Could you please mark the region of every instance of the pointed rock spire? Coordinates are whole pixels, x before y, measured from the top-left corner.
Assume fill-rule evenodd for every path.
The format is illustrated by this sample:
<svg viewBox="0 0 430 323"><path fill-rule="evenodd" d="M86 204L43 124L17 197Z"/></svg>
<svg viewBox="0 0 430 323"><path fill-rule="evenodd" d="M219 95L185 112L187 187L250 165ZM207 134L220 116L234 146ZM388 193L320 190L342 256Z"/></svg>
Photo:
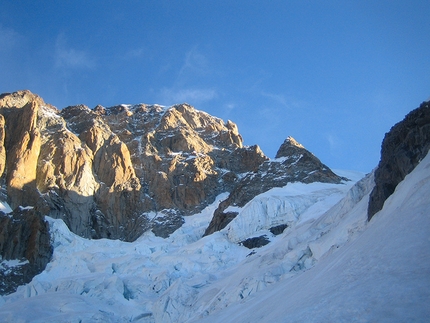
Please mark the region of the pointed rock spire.
<svg viewBox="0 0 430 323"><path fill-rule="evenodd" d="M293 137L289 136L289 138L288 136L280 147L275 157L276 158L285 157L289 157L303 150L306 150L304 146L297 142Z"/></svg>

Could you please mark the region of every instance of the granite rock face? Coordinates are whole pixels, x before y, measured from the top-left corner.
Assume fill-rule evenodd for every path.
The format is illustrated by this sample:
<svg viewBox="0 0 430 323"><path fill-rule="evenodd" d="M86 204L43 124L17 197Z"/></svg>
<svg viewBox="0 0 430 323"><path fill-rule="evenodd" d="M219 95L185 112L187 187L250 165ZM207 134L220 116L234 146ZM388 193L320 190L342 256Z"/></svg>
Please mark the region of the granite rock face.
<svg viewBox="0 0 430 323"><path fill-rule="evenodd" d="M44 215L63 219L72 232L87 238L108 238L132 241L147 230L152 230L158 235L166 237L183 224L183 217L198 212L212 202L218 194L232 189L239 180L240 175L257 169L267 158L257 146L244 147L236 125L230 121L226 122L194 108L186 103L167 108L156 105L121 105L108 108L99 105L92 110L85 105L69 106L60 111L29 91L0 95L0 172L4 172L4 183L3 191L7 192L7 201L14 210L19 206L33 206Z"/></svg>
<svg viewBox="0 0 430 323"><path fill-rule="evenodd" d="M394 191L396 187L418 164L427 154L430 148L430 101L422 103L419 108L412 111L400 122L393 126L383 139L381 151L381 159L375 173L375 186L370 196L368 210L368 221L383 207L385 201Z"/></svg>
<svg viewBox="0 0 430 323"><path fill-rule="evenodd" d="M5 97L0 102L0 113L3 117L6 131L4 144L6 155L6 179L9 202L12 208L28 203L33 206L37 200L37 195L35 181L36 181L37 161L39 156L41 144L41 135L36 123L38 109L40 102L38 99L30 100L31 97L24 94L23 97L30 99L26 102L21 100L17 102L24 103L20 109L16 109L7 103L13 104L17 101L8 101Z"/></svg>
<svg viewBox="0 0 430 323"><path fill-rule="evenodd" d="M298 182L309 183L313 182L336 183L340 183L347 179L339 176L334 173L315 156L307 150L292 137L288 137L281 146L278 151L274 160L269 160L264 162L253 172L248 173L233 189L227 199L221 202L215 211L212 219L208 227L205 232L205 236L211 234L224 228L238 215L237 212L223 212L230 206L242 207L256 196L269 190L275 187L282 187L292 182Z"/></svg>

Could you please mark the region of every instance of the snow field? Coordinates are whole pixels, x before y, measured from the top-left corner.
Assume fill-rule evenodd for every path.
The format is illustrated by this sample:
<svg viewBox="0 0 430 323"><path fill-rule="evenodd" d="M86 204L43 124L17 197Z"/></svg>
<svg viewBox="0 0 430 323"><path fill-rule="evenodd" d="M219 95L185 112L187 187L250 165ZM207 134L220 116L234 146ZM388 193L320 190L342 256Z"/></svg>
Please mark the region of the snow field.
<svg viewBox="0 0 430 323"><path fill-rule="evenodd" d="M62 221L49 219L54 248L54 256L44 272L34 278L30 284L20 287L16 293L3 297L0 301L0 317L8 317L9 322L186 322L206 318L226 322L236 320L228 319L218 320L227 307L254 301L258 295L266 295L275 287L305 274L339 248L360 234L366 227L366 212L368 195L373 185L372 175L353 185L361 174L348 173L340 175L355 179L338 185L318 183L307 184L293 183L281 188L276 188L258 196L239 210L240 214L223 231L201 238L219 202L226 198L226 194L219 196L216 202L197 215L186 217L184 225L166 239L155 237L150 231L132 243L108 240L85 240L71 233ZM267 245L252 251L236 243L242 239L267 234L272 242ZM285 222L290 226L279 236L270 235L268 228ZM34 307L37 315L30 314Z"/></svg>
<svg viewBox="0 0 430 323"><path fill-rule="evenodd" d="M430 221L430 201L427 196L430 191L430 154L397 187L395 192L385 203L383 208L360 233L355 232L350 240L332 252L326 253L314 267L291 277L280 281L272 287L234 304L214 315L196 317L196 321L203 322L427 322L430 315ZM333 218L340 213L330 210L314 224L324 226L329 217L338 223L337 229L331 230L332 235L343 240L344 230L337 231L343 226L350 229L342 220ZM367 210L363 199L350 211L343 214L341 219L358 216ZM323 239L322 245L327 250Z"/></svg>

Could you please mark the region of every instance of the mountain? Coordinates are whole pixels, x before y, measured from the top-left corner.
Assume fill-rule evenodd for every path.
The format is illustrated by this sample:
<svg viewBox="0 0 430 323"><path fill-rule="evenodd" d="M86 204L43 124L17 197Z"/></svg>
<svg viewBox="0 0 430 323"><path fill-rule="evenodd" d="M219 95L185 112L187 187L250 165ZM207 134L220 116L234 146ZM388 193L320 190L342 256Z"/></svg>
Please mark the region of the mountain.
<svg viewBox="0 0 430 323"><path fill-rule="evenodd" d="M341 321L425 321L430 313L426 304L430 301L429 268L429 217L430 161L427 147L429 102L424 103L391 129L383 141L379 166L371 174L331 170L290 136L282 144L275 159L269 160L256 146L244 147L236 128L187 105L178 105L173 107L145 106L147 112L139 112L144 105L88 108L84 106L69 107L60 111L41 102L38 97L27 91L1 96L6 126L12 115L29 116L37 109L36 126L14 131L24 136L19 140L8 138L9 127L4 127L4 151L22 165L33 165L36 175L7 162L2 191L3 196L0 241L3 260L0 264L5 287L15 287L27 281L15 279L42 271L13 293L0 297L0 317L7 322L234 322L272 321L300 322ZM89 202L95 207L93 212L105 221L116 204L127 213L130 209L142 211L138 224L131 225L133 217L122 219L122 214L116 216L120 228L105 226L98 219L89 225L93 240L81 232L72 232L79 227L65 210L77 202L83 211ZM414 166L407 169L390 194L384 197L380 211L369 217L373 196L387 179L378 172L408 165L407 157ZM168 197L153 192L171 181L173 185ZM178 196L181 191L200 196L184 203ZM36 263L36 259L47 266L31 272L25 268ZM127 233L130 227L133 234L142 233L134 239L114 236ZM21 176L14 181L8 175L11 169ZM32 153L39 156L36 166L28 158ZM21 241L11 258L13 241ZM13 200L23 201L23 205L14 207ZM25 251L32 251L33 257L25 258ZM70 140L74 149L64 150ZM134 196L138 196L138 205L132 205ZM112 203L106 212L102 203ZM78 188L82 191L93 194L76 194ZM14 210L8 209L6 197ZM209 124L210 131L202 129Z"/></svg>
<svg viewBox="0 0 430 323"><path fill-rule="evenodd" d="M313 182L334 183L338 184L347 179L334 174L326 165L322 164L320 160L307 150L292 137L288 137L281 146L277 152L275 160L264 161L255 172L249 173L237 184L226 200L221 203L215 212L212 220L205 232L206 235L222 229L232 220L238 215L238 211L228 211L243 207L256 196L269 190L275 187L282 187L292 182L312 183ZM286 225L277 220L272 225Z"/></svg>
<svg viewBox="0 0 430 323"><path fill-rule="evenodd" d="M302 147L299 151L284 152L281 160L271 163L258 146L244 147L236 125L230 121L225 122L187 104L181 104L168 108L155 105L120 105L106 108L99 105L92 109L83 105L69 106L59 111L28 90L0 95L0 170L3 198L14 212L3 216L0 253L4 259L28 259L26 274L13 276L14 284L8 277L1 282L3 293L10 292L20 284L29 282L33 275L43 270L51 255L48 224L43 221L44 215L63 220L71 231L82 237L96 239L105 238L133 241L148 230L165 239L184 224L184 217L198 213L213 202L220 193L234 191L228 201L241 195L241 205L257 194L293 181L319 181L339 183L342 179L333 173L314 156ZM38 219L40 225L30 227L28 217ZM205 234L219 230L210 225ZM213 221L217 221L222 211L217 211ZM27 250L35 250L33 255L27 255ZM23 231L22 227L32 228Z"/></svg>
<svg viewBox="0 0 430 323"><path fill-rule="evenodd" d="M38 96L28 91L0 95L1 134L5 137L0 148L0 170L6 170L4 188L11 208L32 206L45 215L63 219L72 232L86 238L108 238L132 241L151 228L158 235L165 237L182 225L184 215L195 214L214 201L218 194L232 188L238 179L237 175L254 170L263 161L267 159L258 147L244 147L236 125L230 121L226 123L186 104L166 108L155 105L122 105L109 108L98 106L91 110L83 105L65 107L60 111L46 103Z"/></svg>

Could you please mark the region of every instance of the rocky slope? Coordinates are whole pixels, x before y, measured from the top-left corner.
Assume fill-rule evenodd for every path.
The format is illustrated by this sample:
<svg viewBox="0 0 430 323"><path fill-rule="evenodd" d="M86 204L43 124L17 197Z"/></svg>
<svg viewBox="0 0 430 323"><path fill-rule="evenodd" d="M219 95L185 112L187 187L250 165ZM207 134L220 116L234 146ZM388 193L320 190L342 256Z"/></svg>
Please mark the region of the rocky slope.
<svg viewBox="0 0 430 323"><path fill-rule="evenodd" d="M211 222L205 232L205 235L221 230L237 216L239 212L226 210L230 207L242 207L254 197L275 187L283 187L289 183L296 182L310 183L314 182L333 183L339 183L343 180L348 180L335 174L315 156L307 150L292 137L288 137L281 146L277 152L275 160L266 161L260 165L258 169L254 172L248 173L235 187L227 199L220 203ZM276 231L276 228L271 229Z"/></svg>
<svg viewBox="0 0 430 323"><path fill-rule="evenodd" d="M383 139L381 151L381 159L375 173L375 181L376 185L370 196L368 211L368 219L370 220L376 213L382 209L385 201L394 191L397 186L418 164L427 154L430 148L430 101L422 103L419 108L412 111L400 122L393 126Z"/></svg>

